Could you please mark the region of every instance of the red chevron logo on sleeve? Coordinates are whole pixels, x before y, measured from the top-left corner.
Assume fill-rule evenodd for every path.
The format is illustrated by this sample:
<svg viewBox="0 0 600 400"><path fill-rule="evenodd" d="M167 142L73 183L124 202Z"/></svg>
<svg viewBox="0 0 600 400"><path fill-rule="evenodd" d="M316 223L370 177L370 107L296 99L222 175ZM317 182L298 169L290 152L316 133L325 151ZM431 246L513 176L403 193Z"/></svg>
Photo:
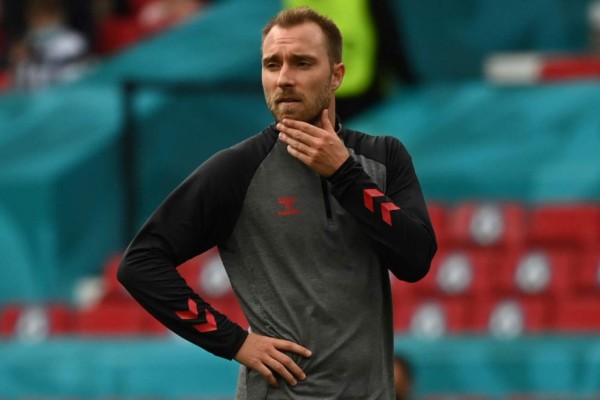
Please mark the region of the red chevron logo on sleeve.
<svg viewBox="0 0 600 400"><path fill-rule="evenodd" d="M199 319L199 314L197 304L191 297L188 301L188 310L184 311L175 311L176 315L183 320L188 320ZM213 314L208 310L204 310L204 315L207 322L193 325L194 328L200 332L208 332L216 330L217 328L216 320Z"/></svg>
<svg viewBox="0 0 600 400"><path fill-rule="evenodd" d="M397 210L401 209L393 203L391 202L381 203L381 210L382 218L388 225L392 226L391 211Z"/></svg>
<svg viewBox="0 0 600 400"><path fill-rule="evenodd" d="M363 192L364 206L372 212L374 212L374 199L385 196L382 192L377 189L364 189ZM380 205L381 212L381 216L384 222L391 226L392 226L391 212L401 209L392 202L385 202Z"/></svg>
<svg viewBox="0 0 600 400"><path fill-rule="evenodd" d="M372 212L374 212L374 198L383 197L384 195L382 192L377 189L364 189L363 192L364 203L365 207L371 211Z"/></svg>

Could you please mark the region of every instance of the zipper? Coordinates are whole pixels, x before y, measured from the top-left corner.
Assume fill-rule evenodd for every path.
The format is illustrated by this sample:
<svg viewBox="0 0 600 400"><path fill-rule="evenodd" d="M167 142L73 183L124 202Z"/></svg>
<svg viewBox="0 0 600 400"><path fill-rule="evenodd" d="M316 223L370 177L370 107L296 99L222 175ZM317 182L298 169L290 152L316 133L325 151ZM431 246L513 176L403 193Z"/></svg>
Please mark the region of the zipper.
<svg viewBox="0 0 600 400"><path fill-rule="evenodd" d="M332 214L331 205L328 192L328 187L326 179L324 177L320 177L323 197L325 207L326 217L329 222L331 222L332 218Z"/></svg>

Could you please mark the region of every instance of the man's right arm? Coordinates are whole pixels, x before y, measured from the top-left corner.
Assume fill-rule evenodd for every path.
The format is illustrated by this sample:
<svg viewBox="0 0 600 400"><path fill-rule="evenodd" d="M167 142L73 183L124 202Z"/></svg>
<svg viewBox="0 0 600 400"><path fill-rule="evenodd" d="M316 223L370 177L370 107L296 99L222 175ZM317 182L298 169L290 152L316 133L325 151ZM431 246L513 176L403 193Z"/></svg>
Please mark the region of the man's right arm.
<svg viewBox="0 0 600 400"><path fill-rule="evenodd" d="M166 199L151 216L126 250L118 272L118 280L144 308L171 330L191 342L218 356L236 360L247 367L256 370L273 386L277 385L276 373L291 385L295 385L298 379L305 379L303 371L283 352L292 352L307 357L311 355L307 349L293 342L255 334L250 334L209 305L193 291L177 271L177 266L223 241L229 236L236 223L248 184L262 156L268 152L270 142L266 140L255 140L250 146L249 151L227 150L216 155L201 166Z"/></svg>
<svg viewBox="0 0 600 400"><path fill-rule="evenodd" d="M216 355L229 359L233 358L247 337L247 332L209 305L193 291L177 271L177 266L214 246L229 235L237 218L235 211L238 200L235 194L227 192L231 185L224 184L228 178L227 168L232 168L231 151L226 150L207 161L192 174L161 204L144 225L126 250L118 272L118 279L136 300L157 319L175 333ZM219 211L227 209L227 213Z"/></svg>

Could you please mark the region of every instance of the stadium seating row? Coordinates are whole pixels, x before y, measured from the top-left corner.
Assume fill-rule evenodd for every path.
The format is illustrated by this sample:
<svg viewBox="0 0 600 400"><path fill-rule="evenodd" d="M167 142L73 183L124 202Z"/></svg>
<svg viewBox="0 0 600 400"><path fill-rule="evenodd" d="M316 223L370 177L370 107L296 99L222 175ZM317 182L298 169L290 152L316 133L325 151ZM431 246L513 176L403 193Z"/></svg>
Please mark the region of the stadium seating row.
<svg viewBox="0 0 600 400"><path fill-rule="evenodd" d="M134 302L119 304L107 304L87 310L73 309L70 305L58 303L41 305L37 304L13 304L4 308L0 318L0 336L17 338L35 341L51 337L75 335L80 336L125 336L162 335L166 334L166 328L159 323Z"/></svg>
<svg viewBox="0 0 600 400"><path fill-rule="evenodd" d="M57 303L42 304L32 303L22 303L8 304L0 310L0 337L11 337L29 340L41 340L51 337L73 335L91 337L163 336L168 333L167 329L136 303L118 282L116 276L120 258L118 254L111 257L105 264L101 281L101 295L91 301L77 301L73 304ZM198 290L201 295L207 298L214 307L227 313L230 318L247 328L245 318L233 293L217 252L213 250L191 260L179 267L181 273L191 286L197 288L198 279L205 281ZM81 297L90 297L84 293Z"/></svg>
<svg viewBox="0 0 600 400"><path fill-rule="evenodd" d="M600 205L543 205L530 209L518 204L491 204L463 203L453 207L430 206L431 216L440 241L440 250L435 258L429 275L417 284L408 284L392 278L392 292L394 304L394 329L399 334L407 333L429 337L467 333L511 337L549 332L600 332ZM101 295L88 305L80 301L76 306L53 304L44 306L16 304L5 307L0 314L0 334L4 336L22 335L31 337L53 335L164 335L167 331L133 300L116 280L116 273L120 259L119 253L106 261L101 282ZM236 299L217 251L214 249L183 264L178 270L190 286L214 307L242 326L248 326Z"/></svg>
<svg viewBox="0 0 600 400"><path fill-rule="evenodd" d="M458 249L441 251L435 257L429 274L419 284L407 286L406 294L451 297L481 298L487 296L497 297L511 295L560 299L581 295L600 295L600 251L594 250L579 252L563 250L535 248L503 252L486 252Z"/></svg>
<svg viewBox="0 0 600 400"><path fill-rule="evenodd" d="M543 204L529 207L520 203L500 203L464 202L453 206L438 204L429 205L430 215L441 247L490 249L506 251L511 249L540 247L547 248L558 248L580 250L598 249L600 245L600 204Z"/></svg>
<svg viewBox="0 0 600 400"><path fill-rule="evenodd" d="M511 337L526 333L559 332L583 332L600 331L600 206L596 204L544 204L531 207L517 203L497 203L465 202L452 206L433 204L429 208L440 248L428 276L415 286L393 281L395 309L395 328L397 332L410 332L428 336L465 332Z"/></svg>
<svg viewBox="0 0 600 400"><path fill-rule="evenodd" d="M403 332L425 337L435 338L450 334L477 334L490 335L502 338L511 338L526 334L557 333L588 333L600 331L600 302L598 296L591 297L578 297L553 301L540 298L528 298L515 296L495 299L490 297L478 298L475 302L464 299L414 298L398 296L395 300L394 326L397 333Z"/></svg>

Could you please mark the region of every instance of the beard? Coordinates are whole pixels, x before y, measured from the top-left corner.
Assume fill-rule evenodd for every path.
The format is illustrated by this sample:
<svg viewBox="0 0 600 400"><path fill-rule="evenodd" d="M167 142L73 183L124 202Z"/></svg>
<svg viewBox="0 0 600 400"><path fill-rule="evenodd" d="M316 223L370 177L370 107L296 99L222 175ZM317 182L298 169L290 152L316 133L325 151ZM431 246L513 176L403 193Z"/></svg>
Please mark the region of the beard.
<svg viewBox="0 0 600 400"><path fill-rule="evenodd" d="M315 125L319 124L322 111L329 107L332 94L330 91L330 79L326 81L318 88L314 95L308 98L292 89L281 89L270 95L265 92L265 98L269 109L277 122L279 122L285 118L288 118L309 123ZM295 99L294 103L284 105L282 99Z"/></svg>

